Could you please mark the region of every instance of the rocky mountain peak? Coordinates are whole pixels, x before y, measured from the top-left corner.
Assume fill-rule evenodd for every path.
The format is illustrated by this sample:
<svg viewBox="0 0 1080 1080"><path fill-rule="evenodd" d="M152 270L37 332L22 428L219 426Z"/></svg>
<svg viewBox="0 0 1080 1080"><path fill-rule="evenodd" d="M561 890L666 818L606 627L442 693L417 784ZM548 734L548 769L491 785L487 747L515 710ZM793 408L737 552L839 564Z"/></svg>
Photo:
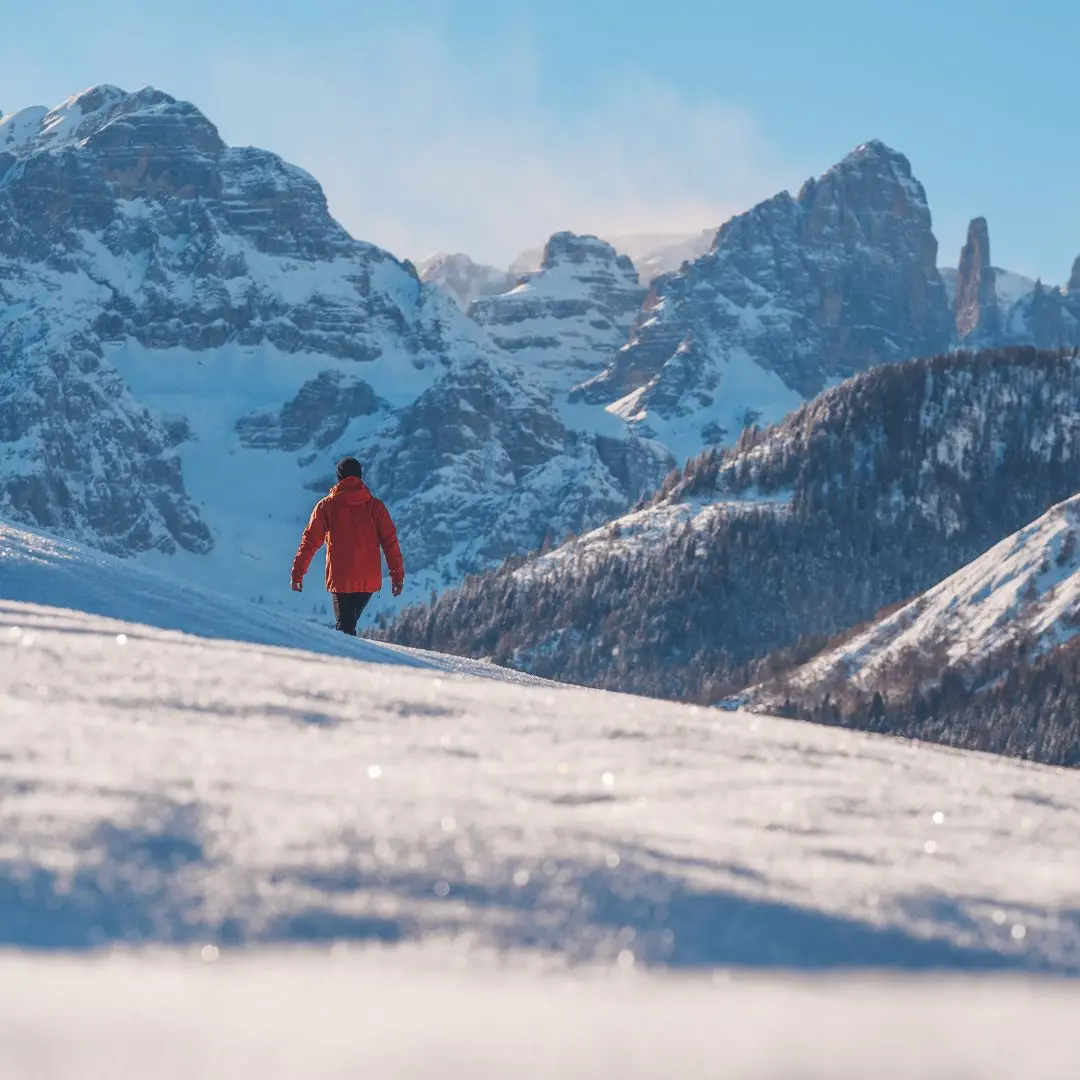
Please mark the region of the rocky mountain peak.
<svg viewBox="0 0 1080 1080"><path fill-rule="evenodd" d="M601 371L613 353L624 344L646 294L631 260L599 238L559 231L546 243L540 270L524 275L514 288L500 295L480 298L471 305L468 314L490 332L497 345L511 353L553 393L562 394Z"/></svg>
<svg viewBox="0 0 1080 1080"><path fill-rule="evenodd" d="M24 157L41 150L59 150L97 139L105 144L130 141L131 134L148 123L159 128L167 124L172 130L174 146L186 145L203 152L224 150L225 146L213 124L194 106L148 86L132 93L108 84L90 87L52 108L38 106L30 107L0 119L0 150ZM106 134L111 125L124 125L125 131Z"/></svg>
<svg viewBox="0 0 1080 1080"><path fill-rule="evenodd" d="M437 284L451 294L462 309L467 309L472 302L481 297L502 293L513 287L517 279L510 272L476 262L467 255L460 253L441 253L422 261L417 268L421 280Z"/></svg>
<svg viewBox="0 0 1080 1080"><path fill-rule="evenodd" d="M1071 294L1080 295L1080 256L1078 256L1073 264L1071 273L1065 290Z"/></svg>
<svg viewBox="0 0 1080 1080"><path fill-rule="evenodd" d="M0 118L0 517L56 530L122 555L187 552L174 570L225 591L279 604L278 578L311 508L313 488L324 493L337 457L358 455L378 492L392 502L415 591L449 583L491 559L535 547L548 529L576 530L617 514L660 481L672 464L664 451L632 438L603 411L603 432L565 421L550 389L596 371L625 335L643 294L632 266L594 244L554 243L552 265L512 292L505 336L531 336L538 351L509 356L436 285L421 282L413 266L351 236L332 217L316 179L264 149L228 147L198 108L149 87L133 94L102 85L51 108L34 108ZM448 256L441 268L502 292L514 283L460 256ZM566 370L542 363L549 341L566 330ZM526 357L549 386L522 373ZM318 598L305 611L324 615Z"/></svg>
<svg viewBox="0 0 1080 1080"><path fill-rule="evenodd" d="M593 235L578 235L566 230L552 235L544 247L541 262L541 270L550 270L559 265L569 263L577 266L591 261L603 263L614 263L625 272L633 274L636 280L636 272L630 259L626 256L620 255L611 244Z"/></svg>
<svg viewBox="0 0 1080 1080"><path fill-rule="evenodd" d="M937 265L937 248L924 189L914 177L907 159L878 140L863 144L821 176L805 182L796 199L783 191L720 227L711 251L675 273L657 278L630 342L604 374L581 389L587 400L612 402L641 432L666 441L685 438L679 449L735 440L748 418L778 421L796 399L814 394L830 379L846 377L882 362L932 354L946 347L951 337L951 314Z"/></svg>
<svg viewBox="0 0 1080 1080"><path fill-rule="evenodd" d="M996 273L991 261L988 225L985 217L976 217L970 222L966 242L961 251L956 286L954 309L957 340L967 343L979 340L994 340L999 330L1000 316L996 286Z"/></svg>

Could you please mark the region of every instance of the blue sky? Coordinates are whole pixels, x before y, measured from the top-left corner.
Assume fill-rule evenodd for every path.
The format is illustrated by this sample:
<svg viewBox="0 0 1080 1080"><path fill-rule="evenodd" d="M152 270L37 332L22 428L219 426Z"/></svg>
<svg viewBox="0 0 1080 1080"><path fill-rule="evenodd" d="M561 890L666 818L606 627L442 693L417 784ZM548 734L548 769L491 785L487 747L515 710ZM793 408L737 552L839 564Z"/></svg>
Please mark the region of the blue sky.
<svg viewBox="0 0 1080 1080"><path fill-rule="evenodd" d="M560 227L605 233L698 230L823 170L860 142L877 136L907 154L928 192L944 264L954 264L970 216L988 217L995 263L1058 282L1080 251L1080 142L1075 42L1080 39L1080 6L1067 0L913 0L901 5L834 0L727 3L720 0L543 0L395 0L381 4L339 0L188 0L183 5L131 0L0 0L0 110L54 103L83 87L106 81L131 89L148 83L197 103L232 143L262 145L309 169L324 183L333 211L357 235L414 258L449 248L501 263Z"/></svg>

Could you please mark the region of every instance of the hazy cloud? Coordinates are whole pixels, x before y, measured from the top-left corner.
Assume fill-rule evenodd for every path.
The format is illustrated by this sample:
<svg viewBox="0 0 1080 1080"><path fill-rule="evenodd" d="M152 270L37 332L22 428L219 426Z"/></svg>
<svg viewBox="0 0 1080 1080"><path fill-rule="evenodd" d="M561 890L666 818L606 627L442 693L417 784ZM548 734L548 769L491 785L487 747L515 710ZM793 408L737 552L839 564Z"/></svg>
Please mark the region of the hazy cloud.
<svg viewBox="0 0 1080 1080"><path fill-rule="evenodd" d="M699 232L784 187L801 183L810 170L782 160L745 109L721 101L689 100L663 84L627 73L601 76L591 96L573 100L532 46L528 27L510 21L482 43L465 45L417 20L374 19L364 6L341 18L336 35L328 26L291 39L288 23L275 23L270 8L244 22L245 33L214 33L207 0L192 0L201 9L192 15L130 3L101 16L93 7L66 10L63 34L51 28L48 68L35 62L12 44L0 42L0 88L5 108L53 103L94 82L112 82L131 90L148 83L198 104L231 143L263 146L310 170L324 186L333 212L353 234L415 259L440 251L459 251L501 265L561 228L611 235L641 232Z"/></svg>
<svg viewBox="0 0 1080 1080"><path fill-rule="evenodd" d="M695 232L714 225L784 186L800 183L806 172L781 161L745 110L720 102L689 101L654 81L623 78L559 114L541 101L537 60L524 42L509 42L478 72L431 37L386 40L378 56L366 57L345 73L335 63L333 76L289 62L233 56L218 58L211 86L214 100L247 98L249 108L218 117L226 139L256 141L303 165L322 182L335 215L356 235L414 259L440 251L463 251L503 266L523 248L540 246L551 232L565 228L611 235L634 232Z"/></svg>

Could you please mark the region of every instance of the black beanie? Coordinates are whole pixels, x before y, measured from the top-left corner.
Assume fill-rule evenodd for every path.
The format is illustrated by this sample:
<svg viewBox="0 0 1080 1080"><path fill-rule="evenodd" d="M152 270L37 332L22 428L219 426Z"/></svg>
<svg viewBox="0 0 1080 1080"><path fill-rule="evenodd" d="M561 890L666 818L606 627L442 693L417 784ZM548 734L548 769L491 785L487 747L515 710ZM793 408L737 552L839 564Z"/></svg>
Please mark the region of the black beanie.
<svg viewBox="0 0 1080 1080"><path fill-rule="evenodd" d="M345 457L338 462L336 468L336 474L339 482L347 477L355 477L362 480L362 467L359 461L352 457Z"/></svg>

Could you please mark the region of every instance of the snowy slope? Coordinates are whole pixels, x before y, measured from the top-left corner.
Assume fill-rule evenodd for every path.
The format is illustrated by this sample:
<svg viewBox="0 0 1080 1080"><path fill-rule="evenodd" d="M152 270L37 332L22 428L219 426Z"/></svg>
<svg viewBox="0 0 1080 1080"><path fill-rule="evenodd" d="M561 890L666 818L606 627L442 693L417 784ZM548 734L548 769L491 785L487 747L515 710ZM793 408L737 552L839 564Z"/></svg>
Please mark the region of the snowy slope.
<svg viewBox="0 0 1080 1080"><path fill-rule="evenodd" d="M742 967L1013 970L1080 974L1080 882L1065 852L1080 845L1080 801L1073 774L832 729L567 688L520 686L404 667L183 636L75 612L6 602L0 605L0 782L4 793L0 859L0 937L7 945L50 949L167 944L233 950L242 945L343 941L411 946L435 959L451 948L466 965L494 952L510 959L673 968Z"/></svg>
<svg viewBox="0 0 1080 1080"><path fill-rule="evenodd" d="M561 687L474 679L486 666L382 649L184 586L117 560L7 528L0 535L0 594L64 599L113 616L129 610L140 622L0 598L0 1075L13 1080L140 1079L429 1076L433 1060L449 1078L652 1077L664 1071L772 1080L870 1075L890 1080L1061 1080L1073 1063L1077 985L1055 977L1080 975L1080 888L1069 853L1080 847L1080 802L1073 773L835 729ZM216 640L146 626L200 626ZM248 643L219 639L232 628Z"/></svg>
<svg viewBox="0 0 1080 1080"><path fill-rule="evenodd" d="M791 510L791 492L781 492L764 495L752 490L741 496L665 501L624 515L527 561L513 573L516 580L524 581L559 578L569 565L577 569L611 559L640 557L653 549L661 550L675 538L688 533L706 543L719 518L760 510L782 514Z"/></svg>
<svg viewBox="0 0 1080 1080"><path fill-rule="evenodd" d="M946 666L966 666L991 658L1005 646L1022 641L1028 644L1028 655L1034 657L1072 639L1080 630L1080 495L1055 506L1036 521L993 546L986 553L894 613L788 676L792 688L826 687L835 681L871 691L884 670L916 658L932 661L932 674L938 678ZM770 697L751 690L746 697L753 701Z"/></svg>
<svg viewBox="0 0 1080 1080"><path fill-rule="evenodd" d="M19 611L33 620L49 607L78 609L78 614L56 612L55 619L71 627L93 614L99 633L131 631L125 624L141 624L191 635L361 659L369 663L387 663L445 671L460 671L487 678L540 681L488 664L349 638L333 630L333 621L309 622L309 593L321 591L320 582L312 580L302 597L291 593L293 610L282 612L215 592L95 550L0 522L0 607L17 624ZM144 626L135 633L147 633Z"/></svg>
<svg viewBox="0 0 1080 1080"><path fill-rule="evenodd" d="M325 952L250 957L226 951L207 964L193 947L180 956L102 955L40 959L16 955L0 963L0 1071L9 1080L239 1080L355 1080L360 1076L429 1080L433 1061L447 1080L652 1080L664 1076L735 1080L1070 1080L1075 1069L1075 1016L1080 1000L1075 981L994 979L983 974L900 980L877 977L805 978L722 972L713 977L638 977L628 973L548 974L498 968L470 972L450 956L441 969L420 958L337 947ZM56 1037L58 1001L63 1001L63 1038Z"/></svg>

